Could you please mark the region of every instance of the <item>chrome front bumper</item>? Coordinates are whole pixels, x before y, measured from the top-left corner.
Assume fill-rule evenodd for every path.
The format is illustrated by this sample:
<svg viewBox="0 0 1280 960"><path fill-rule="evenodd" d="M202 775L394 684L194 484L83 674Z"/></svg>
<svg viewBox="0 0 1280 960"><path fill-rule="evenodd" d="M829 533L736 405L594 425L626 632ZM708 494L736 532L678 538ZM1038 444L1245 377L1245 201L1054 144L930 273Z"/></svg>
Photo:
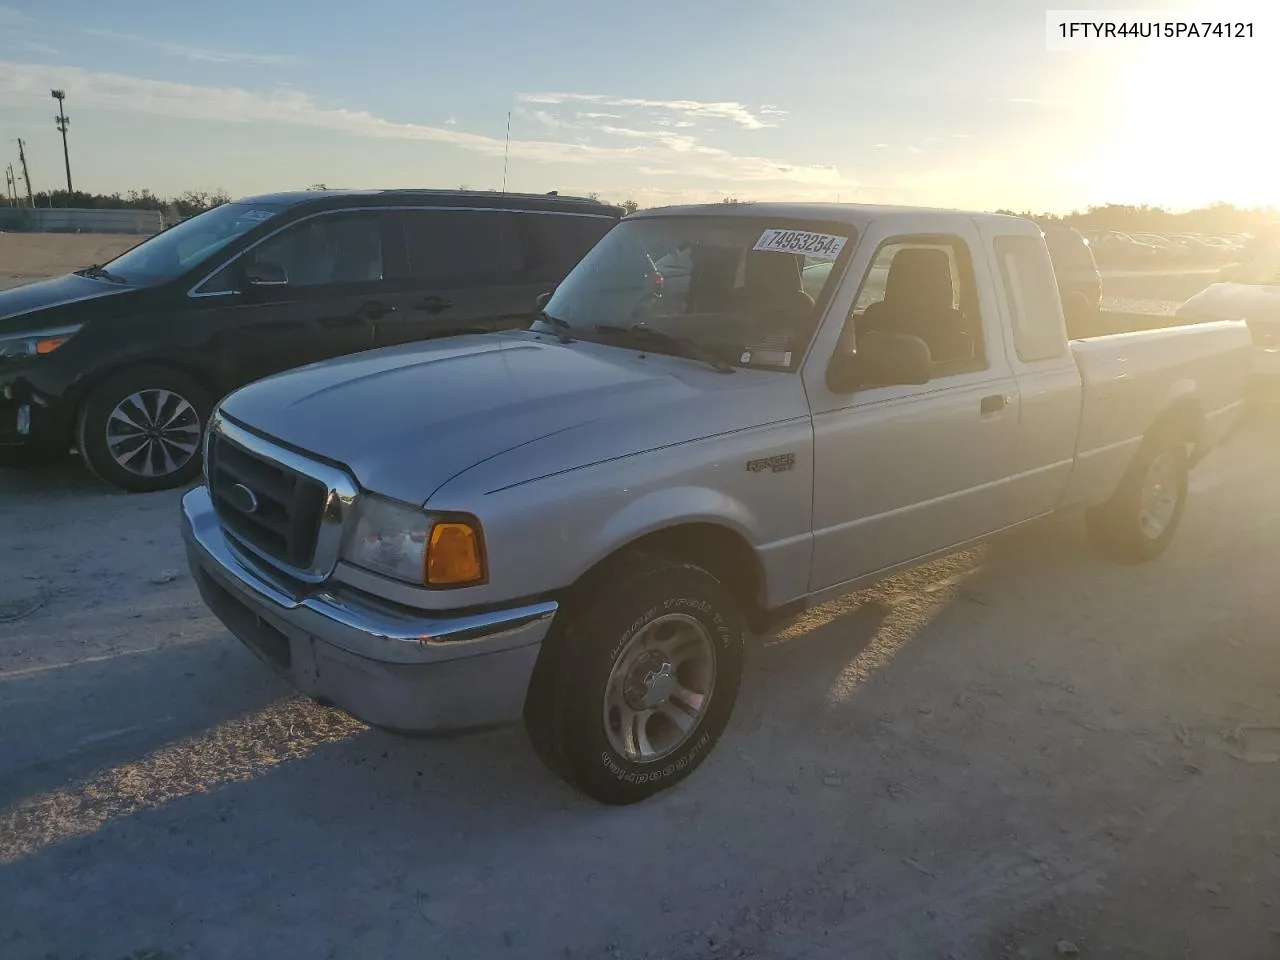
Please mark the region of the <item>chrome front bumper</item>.
<svg viewBox="0 0 1280 960"><path fill-rule="evenodd" d="M558 607L550 601L479 614L444 616L385 603L338 585L286 583L227 541L204 486L186 493L182 501L182 529L189 565L205 602L234 635L301 692L341 708L372 725L408 732L446 732L490 726L520 720L529 681L543 640Z"/></svg>

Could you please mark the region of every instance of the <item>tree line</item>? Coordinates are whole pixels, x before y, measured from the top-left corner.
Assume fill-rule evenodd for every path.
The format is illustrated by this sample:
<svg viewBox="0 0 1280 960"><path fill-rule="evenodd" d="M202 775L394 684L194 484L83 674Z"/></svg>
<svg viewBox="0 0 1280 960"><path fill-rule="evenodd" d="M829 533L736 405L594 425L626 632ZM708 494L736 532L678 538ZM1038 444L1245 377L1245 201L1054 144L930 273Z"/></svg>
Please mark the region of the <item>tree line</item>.
<svg viewBox="0 0 1280 960"><path fill-rule="evenodd" d="M1172 211L1163 207L1144 205L1106 204L1063 215L999 210L995 212L1031 218L1042 224L1055 223L1085 230L1110 230L1158 234L1175 233L1249 233L1280 220L1280 212L1273 206L1244 208L1225 203L1216 203L1204 207L1183 211Z"/></svg>
<svg viewBox="0 0 1280 960"><path fill-rule="evenodd" d="M1041 223L1059 223L1081 229L1168 233L1227 233L1250 232L1280 220L1280 210L1271 206L1245 208L1226 203L1217 203L1191 210L1175 211L1160 206L1111 204L1093 206L1066 214L1039 213L1001 209L995 212L1026 217ZM40 207L93 209L137 209L162 211L167 219L189 217L229 201L231 197L225 190L205 191L188 191L173 197L162 197L147 189L103 194L80 191L46 191L35 194L35 206ZM630 214L641 207L629 199L618 204ZM737 198L727 197L721 202L738 203ZM324 184L313 184L310 189L325 189ZM590 193L590 199L600 199L596 193Z"/></svg>
<svg viewBox="0 0 1280 960"><path fill-rule="evenodd" d="M189 217L229 201L231 197L225 190L207 191L187 191L175 197L162 197L147 189L107 194L91 193L80 191L44 191L33 194L34 206L38 208L111 209L155 210L164 213L167 220Z"/></svg>

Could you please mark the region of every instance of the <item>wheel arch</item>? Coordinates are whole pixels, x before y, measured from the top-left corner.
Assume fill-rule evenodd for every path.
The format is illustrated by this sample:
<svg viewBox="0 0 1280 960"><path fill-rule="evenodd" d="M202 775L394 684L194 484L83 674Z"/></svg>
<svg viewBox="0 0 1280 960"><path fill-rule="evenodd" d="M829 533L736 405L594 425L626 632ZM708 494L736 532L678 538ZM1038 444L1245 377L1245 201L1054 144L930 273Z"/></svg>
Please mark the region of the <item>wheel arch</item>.
<svg viewBox="0 0 1280 960"><path fill-rule="evenodd" d="M635 535L594 562L576 581L577 586L627 557L639 554L653 554L689 562L705 570L721 582L739 605L748 624L754 629L762 629L767 619L764 566L758 553L741 530L719 519L690 519L675 522Z"/></svg>
<svg viewBox="0 0 1280 960"><path fill-rule="evenodd" d="M94 369L78 381L71 392L71 416L67 425L69 443L76 446L79 426L87 404L94 390L109 379L136 370L148 368L163 368L191 378L205 390L213 405L223 394L212 371L198 364L165 356L132 359Z"/></svg>

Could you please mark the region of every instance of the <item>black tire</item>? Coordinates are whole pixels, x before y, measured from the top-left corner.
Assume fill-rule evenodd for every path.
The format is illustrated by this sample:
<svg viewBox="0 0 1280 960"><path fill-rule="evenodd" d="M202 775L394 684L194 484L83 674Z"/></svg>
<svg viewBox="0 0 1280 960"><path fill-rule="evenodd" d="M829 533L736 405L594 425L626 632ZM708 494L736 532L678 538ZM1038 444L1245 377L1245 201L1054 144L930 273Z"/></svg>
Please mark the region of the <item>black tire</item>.
<svg viewBox="0 0 1280 960"><path fill-rule="evenodd" d="M1174 430L1163 430L1149 436L1142 444L1111 500L1101 506L1092 508L1085 514L1090 538L1102 551L1118 560L1134 563L1149 561L1161 555L1172 541L1180 525L1186 504L1189 472L1186 440ZM1145 502L1156 463L1165 472L1164 487L1173 498L1172 508L1158 528L1144 520Z"/></svg>
<svg viewBox="0 0 1280 960"><path fill-rule="evenodd" d="M567 600L542 649L525 705L525 723L538 755L552 771L595 800L612 805L629 805L676 784L701 764L724 732L736 701L744 659L744 620L737 605L719 581L706 570L683 561L649 555L637 555L620 560L579 586ZM645 734L644 742L656 752L651 760L630 758L611 740L606 702L615 665L626 662L649 637L656 638L667 628L687 630L699 649L711 652L710 680L704 667L699 678L676 673L687 663L664 663L657 673L641 664L632 668L647 672L640 688L655 696L663 674L678 686L706 686L705 699L696 714L679 707L692 724L683 735L665 715L657 726L673 742L661 752ZM671 710L647 711L653 720Z"/></svg>
<svg viewBox="0 0 1280 960"><path fill-rule="evenodd" d="M110 485L132 492L147 492L182 486L196 477L201 466L200 443L212 403L206 389L191 376L170 367L148 365L129 368L111 375L93 387L82 404L77 424L77 446L81 459L94 475ZM112 415L119 408L136 425L149 417L167 428L162 432L167 439L139 433ZM182 459L189 442L194 441L195 451ZM114 448L108 434L109 425L117 444ZM124 463L117 460L116 453L121 453Z"/></svg>

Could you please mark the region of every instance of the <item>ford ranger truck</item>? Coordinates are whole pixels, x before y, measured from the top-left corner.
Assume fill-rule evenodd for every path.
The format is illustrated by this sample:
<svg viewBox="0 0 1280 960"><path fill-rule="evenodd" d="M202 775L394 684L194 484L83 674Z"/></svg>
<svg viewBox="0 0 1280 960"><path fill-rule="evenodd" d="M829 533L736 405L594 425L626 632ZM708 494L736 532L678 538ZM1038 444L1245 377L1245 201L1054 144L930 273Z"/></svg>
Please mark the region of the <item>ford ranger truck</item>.
<svg viewBox="0 0 1280 960"><path fill-rule="evenodd" d="M599 802L629 804L678 783L708 758L735 708L748 633L891 573L1069 508L1081 508L1095 543L1118 561L1152 561L1170 545L1187 504L1188 472L1231 428L1240 411L1251 338L1243 322L1221 321L1070 341L1045 240L1037 225L1021 218L919 209L758 203L670 208L630 216L613 229L556 288L528 329L389 347L281 373L240 389L222 400L206 433L205 483L184 496L181 519L191 568L207 604L235 635L299 690L381 728L409 732L459 731L523 719L536 751L553 771Z"/></svg>

